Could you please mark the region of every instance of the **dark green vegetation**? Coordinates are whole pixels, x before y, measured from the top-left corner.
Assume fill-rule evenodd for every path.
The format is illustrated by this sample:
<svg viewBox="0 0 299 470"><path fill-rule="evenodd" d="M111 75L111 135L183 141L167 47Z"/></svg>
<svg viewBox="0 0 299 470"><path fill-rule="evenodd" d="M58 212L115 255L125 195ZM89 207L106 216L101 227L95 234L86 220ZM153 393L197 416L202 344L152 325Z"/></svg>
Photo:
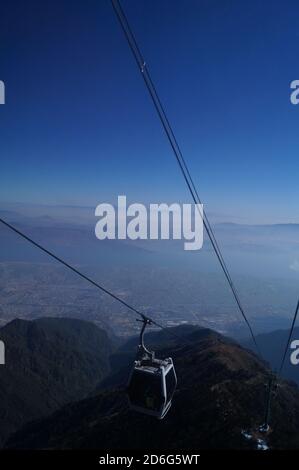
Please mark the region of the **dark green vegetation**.
<svg viewBox="0 0 299 470"><path fill-rule="evenodd" d="M167 356L171 354L175 362L179 381L172 408L166 418L161 421L129 411L123 390L134 348L136 344L135 340L122 346L118 354L113 354L114 367L120 367L98 390L96 395L79 402L67 405L47 418L29 424L12 436L6 446L12 448L145 448L149 449L162 448L192 449L211 448L247 448L252 444L243 439L240 433L242 429L263 423L265 396L266 390L265 386L268 370L265 364L260 362L253 353L244 349L232 341L208 329L185 330L181 330L185 336L187 344L167 338L163 332L152 334L150 339L162 348L159 354ZM273 402L272 419L271 423L273 429L269 437L269 444L274 448L299 447L299 391L293 383L282 382L279 386L278 394Z"/></svg>
<svg viewBox="0 0 299 470"><path fill-rule="evenodd" d="M67 403L86 397L96 385L109 371L109 357L112 347L106 333L92 324L81 320L45 318L33 321L15 320L8 324L0 330L0 339L6 344L6 365L0 367L0 445L14 431L26 422L48 415Z"/></svg>

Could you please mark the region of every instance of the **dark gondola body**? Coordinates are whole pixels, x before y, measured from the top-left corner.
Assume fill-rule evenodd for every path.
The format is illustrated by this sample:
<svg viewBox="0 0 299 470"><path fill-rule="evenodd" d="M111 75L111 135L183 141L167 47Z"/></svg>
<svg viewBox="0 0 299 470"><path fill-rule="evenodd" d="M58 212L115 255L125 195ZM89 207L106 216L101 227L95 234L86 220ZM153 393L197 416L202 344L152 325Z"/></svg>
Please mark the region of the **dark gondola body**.
<svg viewBox="0 0 299 470"><path fill-rule="evenodd" d="M177 384L177 378L173 362L171 358L161 359L156 359L154 352L148 350L144 345L144 334L145 328L150 322L145 319L143 325L140 336L137 359L131 372L127 389L128 400L131 408L135 410L158 418L163 419L171 407L172 400Z"/></svg>
<svg viewBox="0 0 299 470"><path fill-rule="evenodd" d="M129 380L128 393L129 402L132 409L144 413L163 419L171 407L172 398L177 385L177 379L172 359L168 358L163 360L154 359L150 364L136 364L133 369Z"/></svg>

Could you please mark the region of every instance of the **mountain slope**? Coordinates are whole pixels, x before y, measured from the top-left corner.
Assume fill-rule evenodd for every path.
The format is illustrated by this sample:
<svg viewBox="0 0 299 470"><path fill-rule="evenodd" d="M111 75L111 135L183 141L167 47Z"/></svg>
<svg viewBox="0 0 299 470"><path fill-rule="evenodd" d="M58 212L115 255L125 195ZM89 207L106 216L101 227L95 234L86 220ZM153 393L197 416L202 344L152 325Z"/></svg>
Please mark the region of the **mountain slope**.
<svg viewBox="0 0 299 470"><path fill-rule="evenodd" d="M65 404L85 397L109 371L109 364L108 357L111 352L111 345L106 333L90 323L81 320L45 318L33 321L15 320L0 329L0 339L5 342L6 352L6 364L0 368L0 444L14 431L26 422L48 415Z"/></svg>
<svg viewBox="0 0 299 470"><path fill-rule="evenodd" d="M277 330L272 332L258 335L257 340L261 350L261 352L266 361L270 364L273 370L278 370L281 362L288 337L289 333L289 330ZM299 385L299 365L295 365L291 363L290 358L293 351L289 346L289 352L286 358L282 374L286 379L293 380ZM299 339L299 327L295 327L292 336L292 340ZM248 340L243 340L242 343L245 347L252 348L252 342Z"/></svg>
<svg viewBox="0 0 299 470"><path fill-rule="evenodd" d="M265 388L267 369L253 354L234 343L210 331L192 333L188 337L188 345L183 346L177 345L168 350L160 351L160 355L172 355L175 361L179 381L172 408L166 418L161 421L129 410L124 392L120 389L107 390L94 397L68 405L47 418L28 425L14 435L6 445L10 448L143 448L149 449L164 448L196 449L205 448L248 448L251 443L243 440L241 429L262 423L264 414ZM273 431L269 437L271 445L277 447L298 446L299 412L299 391L293 384L281 383L279 396L273 401L272 418Z"/></svg>
<svg viewBox="0 0 299 470"><path fill-rule="evenodd" d="M110 357L111 373L101 381L91 394L93 396L104 390L119 386L120 387L124 387L126 386L129 374L136 356L136 352L139 344L139 336L133 336L126 341L122 342L119 347L114 350ZM169 334L168 329L148 331L145 336L146 346L152 350L167 349L171 350L176 347L178 341L178 337L183 340L192 333L196 333L197 339L211 337L219 337L219 334L207 328L186 324L170 328L171 334Z"/></svg>

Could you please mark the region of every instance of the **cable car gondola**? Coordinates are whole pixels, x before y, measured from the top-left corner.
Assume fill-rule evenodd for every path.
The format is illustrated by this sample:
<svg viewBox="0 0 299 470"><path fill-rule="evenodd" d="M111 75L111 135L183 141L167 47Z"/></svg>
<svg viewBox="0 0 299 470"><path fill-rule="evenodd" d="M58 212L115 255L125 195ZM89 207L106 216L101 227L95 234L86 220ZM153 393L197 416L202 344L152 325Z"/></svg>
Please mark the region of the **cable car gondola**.
<svg viewBox="0 0 299 470"><path fill-rule="evenodd" d="M165 417L171 406L172 400L177 384L177 379L172 358L160 359L155 358L155 353L147 349L144 344L144 332L147 325L151 324L150 320L144 317L142 321L143 325L141 330L137 356L134 366L130 375L127 391L130 407L136 411L162 419Z"/></svg>

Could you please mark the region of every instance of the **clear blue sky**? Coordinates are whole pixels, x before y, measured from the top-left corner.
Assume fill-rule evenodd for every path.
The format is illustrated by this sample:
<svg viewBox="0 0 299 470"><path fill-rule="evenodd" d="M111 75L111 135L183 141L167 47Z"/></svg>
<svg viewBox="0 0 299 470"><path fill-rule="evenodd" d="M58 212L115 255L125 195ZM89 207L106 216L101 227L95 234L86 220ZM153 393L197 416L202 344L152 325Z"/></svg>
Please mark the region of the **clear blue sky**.
<svg viewBox="0 0 299 470"><path fill-rule="evenodd" d="M108 0L37 0L11 0L1 4L0 29L0 79L6 83L6 105L0 107L0 201L37 202L47 204L61 204L96 205L102 201L114 202L118 194L125 194L133 201L190 201L189 197L143 83ZM201 197L209 212L225 214L241 221L299 221L299 164L299 108L290 104L289 82L299 78L298 46L299 38L299 0L276 1L201 0L123 0L122 4L130 21L199 189Z"/></svg>

